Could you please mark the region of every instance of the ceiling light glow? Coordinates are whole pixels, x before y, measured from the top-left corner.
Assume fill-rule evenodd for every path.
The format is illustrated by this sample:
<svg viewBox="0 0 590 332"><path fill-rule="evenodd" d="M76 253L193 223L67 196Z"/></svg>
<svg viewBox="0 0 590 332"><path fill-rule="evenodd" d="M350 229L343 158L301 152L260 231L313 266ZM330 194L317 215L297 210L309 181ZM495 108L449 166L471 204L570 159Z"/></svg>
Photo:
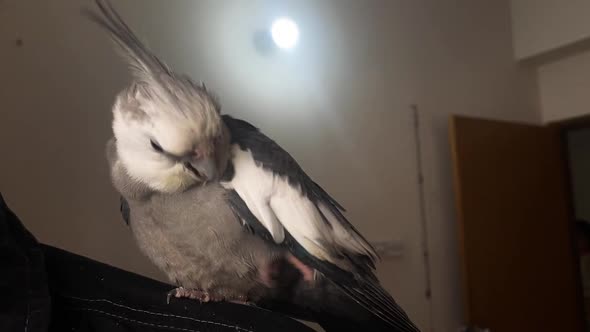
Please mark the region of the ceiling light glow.
<svg viewBox="0 0 590 332"><path fill-rule="evenodd" d="M288 18L284 17L276 20L272 23L271 30L271 35L273 40L278 47L282 49L291 49L296 45L299 38L299 31L297 26L295 22Z"/></svg>

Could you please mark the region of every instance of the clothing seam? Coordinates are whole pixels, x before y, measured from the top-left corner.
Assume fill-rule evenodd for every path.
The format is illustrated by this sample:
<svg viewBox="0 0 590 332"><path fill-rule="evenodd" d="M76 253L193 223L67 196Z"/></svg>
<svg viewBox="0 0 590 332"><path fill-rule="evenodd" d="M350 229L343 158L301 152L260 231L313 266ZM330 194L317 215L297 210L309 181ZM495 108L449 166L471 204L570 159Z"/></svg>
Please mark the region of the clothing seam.
<svg viewBox="0 0 590 332"><path fill-rule="evenodd" d="M63 297L87 302L105 302L115 306L127 309L132 311L150 314L156 316L161 316L175 318L179 318L193 321L201 323L205 323L219 326L224 327L235 329L239 331L250 332L256 332L252 330L247 329L234 325L217 322L199 319L195 318L171 314L167 314L158 312L154 312L146 310L131 307L118 303L105 299L91 299L69 296L62 295Z"/></svg>
<svg viewBox="0 0 590 332"><path fill-rule="evenodd" d="M172 326L167 325L157 324L147 322L129 318L124 316L116 315L111 313L96 309L84 308L67 308L70 310L74 310L74 311L78 310L83 311L96 312L102 314L120 319L131 322L149 326L160 328L170 329L182 331L193 332L202 332L199 330L197 330Z"/></svg>

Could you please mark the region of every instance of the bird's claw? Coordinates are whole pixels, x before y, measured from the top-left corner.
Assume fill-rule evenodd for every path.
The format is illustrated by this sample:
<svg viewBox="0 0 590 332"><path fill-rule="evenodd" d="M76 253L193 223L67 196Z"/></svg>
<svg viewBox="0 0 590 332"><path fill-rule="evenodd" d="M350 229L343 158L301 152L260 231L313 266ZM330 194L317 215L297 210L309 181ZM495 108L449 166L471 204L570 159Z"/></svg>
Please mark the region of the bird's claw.
<svg viewBox="0 0 590 332"><path fill-rule="evenodd" d="M171 297L182 298L188 298L192 299L197 300L202 303L208 302L212 299L207 292L195 289L189 289L182 287L178 287L173 289L167 293L167 304L169 304Z"/></svg>

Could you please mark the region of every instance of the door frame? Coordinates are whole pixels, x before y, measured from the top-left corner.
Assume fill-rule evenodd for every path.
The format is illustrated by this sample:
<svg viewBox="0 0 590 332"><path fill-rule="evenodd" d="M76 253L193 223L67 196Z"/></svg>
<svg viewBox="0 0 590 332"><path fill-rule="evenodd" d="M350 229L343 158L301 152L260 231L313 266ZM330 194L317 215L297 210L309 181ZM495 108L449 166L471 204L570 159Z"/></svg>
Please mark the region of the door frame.
<svg viewBox="0 0 590 332"><path fill-rule="evenodd" d="M575 219L575 209L571 167L571 163L568 146L568 133L574 131L586 129L590 129L590 114L566 119L541 123L531 123L480 117L476 119L512 123L526 125L530 125L549 130L553 141L560 150L558 156L552 157L557 159L556 161L562 164L562 169L558 172L566 177L563 182L562 188L565 201L566 217L569 220L566 225L565 236L568 237L570 248L573 258L572 266L574 274L573 287L576 294L574 300L578 310L578 314L583 320L581 327L585 329L590 326L590 319L586 319L582 279L580 265L579 255L575 236L576 236L574 224ZM453 126L453 118L458 117L466 117L461 114L451 114L448 125ZM464 313L465 317L469 316L468 307L466 304ZM467 303L467 293L464 294L463 302ZM458 177L455 173L454 181L458 181ZM465 270L465 265L461 263L461 268ZM466 277L466 272L463 270L462 276ZM451 127L449 127L449 134L452 135ZM463 236L459 233L459 242ZM460 252L464 247L460 245ZM458 187L457 182L453 186ZM455 200L460 199L456 195ZM464 253L459 252L462 257ZM450 154L455 154L452 150ZM452 170L456 172L456 167ZM461 213L459 208L457 213ZM461 231L459 226L458 230Z"/></svg>
<svg viewBox="0 0 590 332"><path fill-rule="evenodd" d="M566 197L568 212L570 240L575 257L574 263L574 267L577 271L576 276L577 300L580 313L583 318L586 329L590 326L590 322L586 316L584 296L583 295L583 287L578 249L576 243L576 237L574 224L576 219L573 190L573 179L571 169L571 159L569 153L569 146L568 133L574 131L590 129L590 114L589 114L563 120L549 122L547 126L556 130L561 147L561 158L564 164L565 175L566 179Z"/></svg>

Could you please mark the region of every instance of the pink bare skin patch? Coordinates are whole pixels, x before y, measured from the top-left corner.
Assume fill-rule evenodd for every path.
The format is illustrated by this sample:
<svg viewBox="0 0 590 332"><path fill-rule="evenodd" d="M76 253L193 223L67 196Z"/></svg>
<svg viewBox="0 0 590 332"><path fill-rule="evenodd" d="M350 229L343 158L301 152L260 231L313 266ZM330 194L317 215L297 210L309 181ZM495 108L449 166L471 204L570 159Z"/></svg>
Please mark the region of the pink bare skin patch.
<svg viewBox="0 0 590 332"><path fill-rule="evenodd" d="M301 278L307 282L312 282L314 279L314 270L303 263L293 255L287 254L284 259L279 260L260 265L259 274L260 281L266 286L270 288L276 287L280 279L291 279L292 276L281 275L281 273L290 273L285 271L285 263L292 267L290 272L294 272L292 268L294 268L301 273Z"/></svg>
<svg viewBox="0 0 590 332"><path fill-rule="evenodd" d="M261 282L267 287L271 288L274 286L276 278L278 277L279 273L279 266L272 262L271 263L265 264L261 264L259 268L259 277Z"/></svg>
<svg viewBox="0 0 590 332"><path fill-rule="evenodd" d="M287 260L302 273L303 279L308 282L312 282L314 279L314 270L306 265L294 256L290 254L287 255Z"/></svg>

